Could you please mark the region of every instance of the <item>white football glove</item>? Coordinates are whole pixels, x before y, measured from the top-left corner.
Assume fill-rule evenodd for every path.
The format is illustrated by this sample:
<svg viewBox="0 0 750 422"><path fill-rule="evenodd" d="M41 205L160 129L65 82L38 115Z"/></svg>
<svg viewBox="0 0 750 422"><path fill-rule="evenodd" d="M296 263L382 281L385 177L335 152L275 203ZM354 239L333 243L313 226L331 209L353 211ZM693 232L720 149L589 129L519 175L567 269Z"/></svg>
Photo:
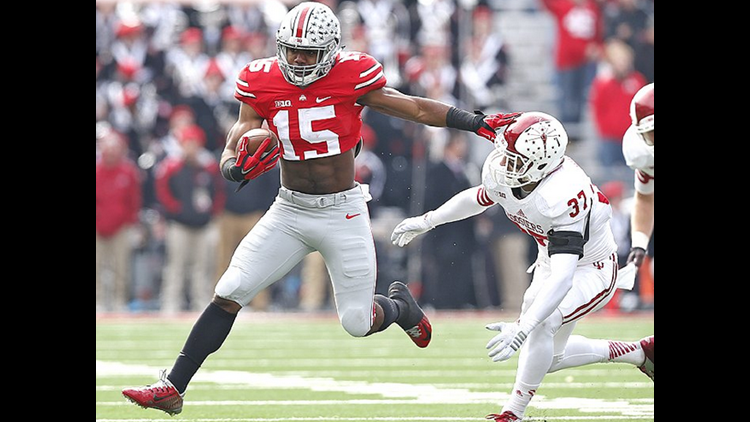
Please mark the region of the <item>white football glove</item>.
<svg viewBox="0 0 750 422"><path fill-rule="evenodd" d="M493 349L487 354L492 358L493 362L499 362L507 360L517 352L525 341L528 335L527 333L523 331L517 322L511 323L498 322L486 325L486 329L501 332L493 338L486 346L487 349Z"/></svg>
<svg viewBox="0 0 750 422"><path fill-rule="evenodd" d="M401 247L405 246L418 236L436 227L430 222L431 211L423 215L407 218L397 225L391 236L391 240L394 245Z"/></svg>

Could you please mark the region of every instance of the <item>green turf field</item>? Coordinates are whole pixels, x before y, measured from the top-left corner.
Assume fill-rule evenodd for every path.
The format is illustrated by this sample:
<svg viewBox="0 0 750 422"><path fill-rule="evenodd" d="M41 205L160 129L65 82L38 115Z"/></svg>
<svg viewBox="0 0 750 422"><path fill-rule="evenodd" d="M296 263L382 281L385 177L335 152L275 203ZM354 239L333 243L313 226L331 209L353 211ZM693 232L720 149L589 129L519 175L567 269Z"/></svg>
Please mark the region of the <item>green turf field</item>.
<svg viewBox="0 0 750 422"><path fill-rule="evenodd" d="M498 413L513 384L517 357L503 363L491 363L484 348L493 334L483 328L486 323L509 319L497 314L431 314L434 331L433 343L426 349L418 349L397 326L375 336L363 339L351 338L340 326L335 316L242 313L222 349L210 356L189 387L183 412L173 418L160 411L142 409L126 401L119 392L123 387L144 385L156 381L160 369L170 368L194 321L194 316L171 320L142 317L126 319L96 318L96 422L123 421L266 422L299 421L347 422L352 421L482 421L487 413ZM654 421L654 384L634 367L623 364L597 364L548 375L526 414L528 421ZM654 332L653 314L644 316L605 317L596 315L579 323L575 333L591 337L636 340Z"/></svg>

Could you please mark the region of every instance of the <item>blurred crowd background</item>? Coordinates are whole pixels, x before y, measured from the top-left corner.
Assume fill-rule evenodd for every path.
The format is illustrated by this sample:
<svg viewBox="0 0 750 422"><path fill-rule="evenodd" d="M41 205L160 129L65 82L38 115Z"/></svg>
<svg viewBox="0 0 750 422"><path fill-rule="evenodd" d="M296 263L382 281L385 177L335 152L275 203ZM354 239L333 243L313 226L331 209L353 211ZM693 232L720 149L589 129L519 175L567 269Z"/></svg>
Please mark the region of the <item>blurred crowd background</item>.
<svg viewBox="0 0 750 422"><path fill-rule="evenodd" d="M275 32L282 17L299 1L96 1L96 312L161 312L167 314L204 308L235 247L272 202L279 188L278 168L258 178L239 192L218 173L218 160L226 132L238 115L239 103L232 97L238 71L252 59L275 56ZM469 110L481 110L486 113L537 110L553 114L564 123L572 140L567 153L583 166L612 203L615 214L612 222L624 264L629 248L629 211L633 193L633 171L625 166L620 141L629 123L629 100L640 87L654 80L654 0L329 0L324 2L339 15L346 50L367 52L383 63L389 86L408 93L437 99ZM357 158L357 180L369 184L374 199L369 203L378 256L378 292L383 293L394 279L408 282L426 309L498 309L517 311L531 276L525 272L537 253L532 239L516 228L496 206L480 216L437 228L403 249L390 245L390 232L401 219L433 209L461 190L480 183L481 164L493 145L473 134L413 124L364 109L364 150ZM260 311L292 310L325 311L333 307L323 260L316 252L250 304L249 309ZM619 293L606 309L614 313L653 309L653 238L647 261L639 272L635 290Z"/></svg>

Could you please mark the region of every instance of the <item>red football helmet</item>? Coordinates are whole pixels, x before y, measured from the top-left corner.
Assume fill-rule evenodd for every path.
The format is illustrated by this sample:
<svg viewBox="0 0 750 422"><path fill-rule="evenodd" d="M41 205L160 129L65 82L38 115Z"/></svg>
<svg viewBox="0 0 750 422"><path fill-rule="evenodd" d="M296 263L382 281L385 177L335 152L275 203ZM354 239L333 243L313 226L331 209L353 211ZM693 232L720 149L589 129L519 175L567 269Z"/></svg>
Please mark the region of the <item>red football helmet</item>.
<svg viewBox="0 0 750 422"><path fill-rule="evenodd" d="M650 83L639 90L632 99L630 107L630 115L634 128L648 146L654 146L654 83Z"/></svg>

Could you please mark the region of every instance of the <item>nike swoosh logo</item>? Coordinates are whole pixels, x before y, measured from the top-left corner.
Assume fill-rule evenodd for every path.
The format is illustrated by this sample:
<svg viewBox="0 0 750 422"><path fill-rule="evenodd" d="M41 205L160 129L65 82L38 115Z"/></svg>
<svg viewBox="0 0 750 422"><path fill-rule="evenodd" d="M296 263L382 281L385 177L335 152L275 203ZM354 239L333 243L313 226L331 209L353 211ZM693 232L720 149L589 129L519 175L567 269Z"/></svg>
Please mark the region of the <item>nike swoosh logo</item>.
<svg viewBox="0 0 750 422"><path fill-rule="evenodd" d="M158 396L155 394L154 393L153 400L154 402L158 402L168 398L172 397L171 395L163 396Z"/></svg>
<svg viewBox="0 0 750 422"><path fill-rule="evenodd" d="M321 103L333 97L329 96L328 97L320 98L316 98L316 103L320 104Z"/></svg>
<svg viewBox="0 0 750 422"><path fill-rule="evenodd" d="M360 213L359 213L351 215L347 213L346 218L347 219L351 219L360 215L362 214Z"/></svg>

